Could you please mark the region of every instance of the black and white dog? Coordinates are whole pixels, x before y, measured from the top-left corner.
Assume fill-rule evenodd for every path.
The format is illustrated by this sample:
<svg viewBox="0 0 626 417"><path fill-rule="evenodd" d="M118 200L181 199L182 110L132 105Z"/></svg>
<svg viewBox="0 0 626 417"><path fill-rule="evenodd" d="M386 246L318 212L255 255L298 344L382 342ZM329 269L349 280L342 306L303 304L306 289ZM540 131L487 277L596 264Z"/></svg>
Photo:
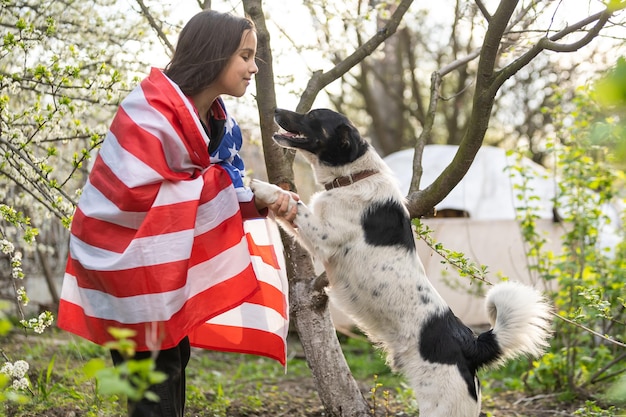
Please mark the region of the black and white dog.
<svg viewBox="0 0 626 417"><path fill-rule="evenodd" d="M492 330L476 335L458 319L428 280L416 250L413 230L403 196L390 169L345 116L327 109L315 109L304 115L278 108L275 121L284 129L274 135L274 140L283 147L299 150L312 166L316 181L327 189L312 196L309 208L300 202L294 227L283 222L281 226L296 237L325 267L328 279L328 292L370 338L386 352L389 365L408 379L419 403L420 417L476 417L480 415L480 388L476 373L479 368L500 363L520 355L541 356L550 335L550 307L539 293L526 285L509 282L496 285L486 295L486 305L492 326ZM269 203L275 201L279 187L253 179L251 186L257 198Z"/></svg>

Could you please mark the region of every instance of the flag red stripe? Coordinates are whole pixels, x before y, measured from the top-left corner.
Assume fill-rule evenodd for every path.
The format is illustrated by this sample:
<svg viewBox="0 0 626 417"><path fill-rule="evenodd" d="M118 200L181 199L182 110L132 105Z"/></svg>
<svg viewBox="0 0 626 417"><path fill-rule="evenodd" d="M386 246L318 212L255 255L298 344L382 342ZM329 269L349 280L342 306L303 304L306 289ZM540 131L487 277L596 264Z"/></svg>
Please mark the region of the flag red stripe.
<svg viewBox="0 0 626 417"><path fill-rule="evenodd" d="M231 352L245 353L265 356L278 361L284 366L286 362L285 353L286 346L285 342L281 336L261 330L255 329L205 323L194 330L193 335L190 339L194 347Z"/></svg>
<svg viewBox="0 0 626 417"><path fill-rule="evenodd" d="M203 174L203 176L205 183L210 183L212 187L203 187L201 192L200 199L201 202L205 202L210 201L216 197L221 191L233 185L232 182L227 172L222 168L216 165L208 169Z"/></svg>
<svg viewBox="0 0 626 417"><path fill-rule="evenodd" d="M105 271L97 271L85 269L79 261L70 258L67 272L77 277L78 285L82 288L101 291L115 297L126 297L140 295L148 293L159 293L171 291L180 288L180 281L167 278L170 277L177 277L188 271L188 260L150 266L145 266L125 270ZM155 277L162 277L156 280Z"/></svg>
<svg viewBox="0 0 626 417"><path fill-rule="evenodd" d="M193 201L164 206L154 207L149 216L158 218L159 222L144 222L139 230L118 225L109 222L86 216L79 207L75 212L73 220L76 226L72 228L72 233L81 240L89 245L115 252L122 253L129 246L133 239L151 236L156 236L185 230L194 229L195 218L191 216L180 216L180 213L188 213L193 212L193 207L198 203ZM95 229L99 233L92 233Z"/></svg>
<svg viewBox="0 0 626 417"><path fill-rule="evenodd" d="M240 242L243 235L242 225L243 221L239 213L212 229L195 238L193 248L189 260L190 267L196 265L214 257L226 249L231 247ZM221 242L217 246L215 242Z"/></svg>
<svg viewBox="0 0 626 417"><path fill-rule="evenodd" d="M104 162L98 154L89 177L90 183L109 200L115 204L121 211L138 212L145 212L149 210L152 205L160 187L160 183L147 184L140 187L128 188Z"/></svg>
<svg viewBox="0 0 626 417"><path fill-rule="evenodd" d="M260 290L248 298L246 302L263 306L265 306L274 310L283 316L283 318L287 319L287 313L285 303L284 294L275 287L260 280Z"/></svg>
<svg viewBox="0 0 626 417"><path fill-rule="evenodd" d="M250 251L251 255L261 257L264 263L268 264L276 269L280 269L275 253L273 246L267 245L258 245L253 242L251 235L247 232L246 236L250 247Z"/></svg>
<svg viewBox="0 0 626 417"><path fill-rule="evenodd" d="M86 216L78 206L73 217L72 234L87 244L114 252L121 253L126 249L134 237L137 230L132 228L121 226ZM92 233L95 229L99 233Z"/></svg>

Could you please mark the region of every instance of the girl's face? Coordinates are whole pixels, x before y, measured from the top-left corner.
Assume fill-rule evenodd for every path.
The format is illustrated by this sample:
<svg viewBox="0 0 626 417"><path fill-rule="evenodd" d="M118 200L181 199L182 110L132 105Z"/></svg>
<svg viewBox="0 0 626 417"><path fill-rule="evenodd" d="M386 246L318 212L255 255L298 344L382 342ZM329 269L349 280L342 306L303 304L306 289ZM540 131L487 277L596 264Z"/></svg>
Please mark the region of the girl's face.
<svg viewBox="0 0 626 417"><path fill-rule="evenodd" d="M215 82L222 94L225 94L237 97L241 97L245 92L254 74L258 73L258 68L255 62L256 51L257 47L257 36L255 32L251 30L247 30L243 32L241 43L238 50L231 56L226 66Z"/></svg>

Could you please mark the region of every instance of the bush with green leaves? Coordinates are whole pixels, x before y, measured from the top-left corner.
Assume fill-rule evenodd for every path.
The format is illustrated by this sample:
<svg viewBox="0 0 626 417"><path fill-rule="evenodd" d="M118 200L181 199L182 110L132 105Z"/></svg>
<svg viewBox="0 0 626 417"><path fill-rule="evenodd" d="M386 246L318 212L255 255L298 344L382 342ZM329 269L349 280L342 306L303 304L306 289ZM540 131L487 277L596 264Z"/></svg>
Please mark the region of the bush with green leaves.
<svg viewBox="0 0 626 417"><path fill-rule="evenodd" d="M592 88L580 88L571 100L555 95L553 108L544 110L550 115L555 127L554 136L546 148L554 155L557 186L555 202L556 211L561 218L562 232L560 251L547 250L546 237L537 226L537 216L532 208L533 192L525 181L518 185L516 191L519 198L529 203L517 212L520 228L526 245L529 269L555 291L552 295L557 317L554 323L554 334L549 352L533 364L520 381L531 391L559 392L566 397L592 398L611 403L624 399L624 390L609 388L626 375L626 245L623 225L625 220L623 187L625 177L614 157L619 145L625 141L620 118L612 113L612 109L602 106L596 91ZM522 169L517 166L518 174L523 175Z"/></svg>

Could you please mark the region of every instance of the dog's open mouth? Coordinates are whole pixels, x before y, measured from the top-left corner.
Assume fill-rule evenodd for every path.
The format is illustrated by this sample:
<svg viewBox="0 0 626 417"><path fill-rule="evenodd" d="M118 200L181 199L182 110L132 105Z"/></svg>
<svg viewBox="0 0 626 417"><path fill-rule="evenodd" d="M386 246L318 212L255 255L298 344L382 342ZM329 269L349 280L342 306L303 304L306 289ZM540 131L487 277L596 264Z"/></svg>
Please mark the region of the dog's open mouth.
<svg viewBox="0 0 626 417"><path fill-rule="evenodd" d="M301 133L302 132L297 132L289 131L281 127L280 127L279 131L273 134L274 139L283 140L294 142L302 142L307 140L307 136Z"/></svg>

